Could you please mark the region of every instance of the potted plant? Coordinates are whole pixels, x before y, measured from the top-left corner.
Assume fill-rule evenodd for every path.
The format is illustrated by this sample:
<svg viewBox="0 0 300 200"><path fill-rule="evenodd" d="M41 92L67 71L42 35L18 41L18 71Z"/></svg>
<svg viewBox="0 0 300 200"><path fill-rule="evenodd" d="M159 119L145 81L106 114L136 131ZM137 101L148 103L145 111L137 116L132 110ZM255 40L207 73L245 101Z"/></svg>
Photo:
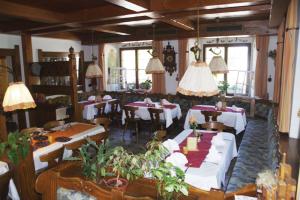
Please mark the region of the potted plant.
<svg viewBox="0 0 300 200"><path fill-rule="evenodd" d="M18 132L12 132L14 133L9 133L8 136L7 141L2 141L4 142L0 143L0 157L1 157L6 153L7 158L15 165L17 165L19 163L20 159L25 159L28 154L30 150L30 138L29 134L21 134Z"/></svg>
<svg viewBox="0 0 300 200"><path fill-rule="evenodd" d="M179 168L174 166L170 163L161 162L157 168L152 169L152 171L153 177L157 179L157 187L158 193L163 200L176 200L180 197L179 196L183 194L183 195L188 196L188 184L184 182L185 178L185 173Z"/></svg>
<svg viewBox="0 0 300 200"><path fill-rule="evenodd" d="M226 95L227 91L227 90L229 87L230 86L228 82L226 81L220 81L218 87L218 88L220 91L221 95Z"/></svg>
<svg viewBox="0 0 300 200"><path fill-rule="evenodd" d="M150 89L152 85L152 81L151 80L147 80L145 81L140 84L140 88L142 89L149 90Z"/></svg>

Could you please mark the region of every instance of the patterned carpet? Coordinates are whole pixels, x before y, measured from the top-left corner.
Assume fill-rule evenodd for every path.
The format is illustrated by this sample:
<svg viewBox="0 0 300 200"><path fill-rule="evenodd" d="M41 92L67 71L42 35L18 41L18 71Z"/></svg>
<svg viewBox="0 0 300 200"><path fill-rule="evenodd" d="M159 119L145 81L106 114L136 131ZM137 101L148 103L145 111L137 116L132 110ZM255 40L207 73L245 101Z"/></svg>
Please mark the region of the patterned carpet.
<svg viewBox="0 0 300 200"><path fill-rule="evenodd" d="M268 128L268 123L266 120L258 119L249 119L246 130L244 136L239 145L239 154L237 158L232 161L228 171L226 175L226 183L222 189L229 191L233 191L249 183L254 183L258 173L263 170L269 168L270 165L269 160L269 148L267 144L269 139ZM141 130L139 136L139 143L136 143L135 135L131 130L127 130L125 134L125 139L123 143L122 137L123 129L119 126L115 124L111 126L109 141L112 146L122 146L128 150L134 153L139 153L145 151L145 144L150 141L153 136L151 133L151 126L145 122L141 127ZM181 132L183 126L179 125L168 129L168 138L174 138L177 134Z"/></svg>

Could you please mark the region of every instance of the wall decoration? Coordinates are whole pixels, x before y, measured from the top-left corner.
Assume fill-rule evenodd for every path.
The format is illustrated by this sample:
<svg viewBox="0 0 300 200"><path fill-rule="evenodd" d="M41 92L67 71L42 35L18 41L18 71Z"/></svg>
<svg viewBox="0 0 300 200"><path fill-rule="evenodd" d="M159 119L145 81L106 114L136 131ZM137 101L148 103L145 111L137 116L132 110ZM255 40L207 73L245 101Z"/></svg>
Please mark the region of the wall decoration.
<svg viewBox="0 0 300 200"><path fill-rule="evenodd" d="M172 47L168 41L168 43L166 47L164 47L163 55L164 53L164 64L163 62L166 71L169 72L169 73L171 77L173 73L177 70L176 59L176 53L173 46Z"/></svg>

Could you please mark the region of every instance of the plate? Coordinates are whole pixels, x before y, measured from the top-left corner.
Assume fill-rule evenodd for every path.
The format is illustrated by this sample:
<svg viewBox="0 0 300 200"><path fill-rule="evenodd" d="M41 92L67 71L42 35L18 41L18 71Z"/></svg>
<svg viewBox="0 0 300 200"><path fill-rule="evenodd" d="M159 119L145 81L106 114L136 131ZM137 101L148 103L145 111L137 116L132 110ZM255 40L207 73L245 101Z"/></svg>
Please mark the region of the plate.
<svg viewBox="0 0 300 200"><path fill-rule="evenodd" d="M38 136L33 136L33 140L41 141L48 140L48 136L42 135L36 135Z"/></svg>
<svg viewBox="0 0 300 200"><path fill-rule="evenodd" d="M56 137L55 140L57 142L67 142L71 140L73 138L65 137Z"/></svg>

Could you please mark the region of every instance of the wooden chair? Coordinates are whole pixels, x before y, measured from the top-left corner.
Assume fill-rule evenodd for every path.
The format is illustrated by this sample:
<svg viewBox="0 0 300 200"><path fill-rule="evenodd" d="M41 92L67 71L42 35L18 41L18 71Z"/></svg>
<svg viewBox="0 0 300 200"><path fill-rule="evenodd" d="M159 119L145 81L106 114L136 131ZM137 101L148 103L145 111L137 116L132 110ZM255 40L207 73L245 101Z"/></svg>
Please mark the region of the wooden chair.
<svg viewBox="0 0 300 200"><path fill-rule="evenodd" d="M125 113L125 124L123 134L123 142L124 140L124 135L129 125L133 124L135 126L136 136L136 141L138 144L139 127L140 119L136 117L135 112L136 111L138 110L138 107L128 106L124 106L123 109Z"/></svg>
<svg viewBox="0 0 300 200"><path fill-rule="evenodd" d="M111 123L111 120L109 118L103 117L98 117L100 118L96 118L92 120L91 119L91 123L97 125L102 125L107 133L108 131L109 133L109 127Z"/></svg>
<svg viewBox="0 0 300 200"><path fill-rule="evenodd" d="M104 131L106 132L99 133L95 135L90 136L86 137L95 142L96 142L97 145L101 144L104 140L104 144L105 143L107 138L108 138L108 132Z"/></svg>
<svg viewBox="0 0 300 200"><path fill-rule="evenodd" d="M29 135L33 133L34 132L38 131L42 131L42 128L34 127L30 127L32 128L26 128L21 130L20 133L21 134L29 134Z"/></svg>
<svg viewBox="0 0 300 200"><path fill-rule="evenodd" d="M102 102L94 106L98 109L98 112L97 117L104 117L105 115L105 109L106 103L104 102Z"/></svg>
<svg viewBox="0 0 300 200"><path fill-rule="evenodd" d="M46 130L51 130L53 128L64 125L64 121L50 121L43 125L43 128Z"/></svg>
<svg viewBox="0 0 300 200"><path fill-rule="evenodd" d="M167 134L166 130L159 130L155 132L154 135L154 139L158 140L159 141L163 141Z"/></svg>
<svg viewBox="0 0 300 200"><path fill-rule="evenodd" d="M223 124L224 123L212 121L211 122L207 122L203 124L201 124L201 127L207 130L216 130L220 132L221 132L227 128L228 127Z"/></svg>
<svg viewBox="0 0 300 200"><path fill-rule="evenodd" d="M109 114L109 118L112 120L121 121L121 119L122 113L118 111L118 109L120 106L120 101L118 99L112 100L107 103L111 105L111 112Z"/></svg>
<svg viewBox="0 0 300 200"><path fill-rule="evenodd" d="M66 144L63 146L68 150L72 150L72 156L74 157L78 157L80 155L79 150L79 148L87 142L85 138L74 142Z"/></svg>
<svg viewBox="0 0 300 200"><path fill-rule="evenodd" d="M151 121L153 126L151 126L155 129L152 131L160 130L158 129L163 130L164 128L164 126L166 122L165 120L160 119L160 114L163 113L163 109L157 108L148 108L149 114L150 112Z"/></svg>
<svg viewBox="0 0 300 200"><path fill-rule="evenodd" d="M0 176L0 200L6 200L7 198L8 193L9 189L9 182L12 177L12 173L13 172L9 171L1 175Z"/></svg>
<svg viewBox="0 0 300 200"><path fill-rule="evenodd" d="M48 166L47 169L53 168L54 167L61 162L63 158L64 148L65 147L62 147L58 149L48 153L49 154L47 154L40 156L40 161L43 162L48 162ZM57 162L56 160L57 158Z"/></svg>
<svg viewBox="0 0 300 200"><path fill-rule="evenodd" d="M217 117L221 115L222 113L223 112L211 111L201 111L201 115L202 113L205 117L205 122L213 121L217 121Z"/></svg>

